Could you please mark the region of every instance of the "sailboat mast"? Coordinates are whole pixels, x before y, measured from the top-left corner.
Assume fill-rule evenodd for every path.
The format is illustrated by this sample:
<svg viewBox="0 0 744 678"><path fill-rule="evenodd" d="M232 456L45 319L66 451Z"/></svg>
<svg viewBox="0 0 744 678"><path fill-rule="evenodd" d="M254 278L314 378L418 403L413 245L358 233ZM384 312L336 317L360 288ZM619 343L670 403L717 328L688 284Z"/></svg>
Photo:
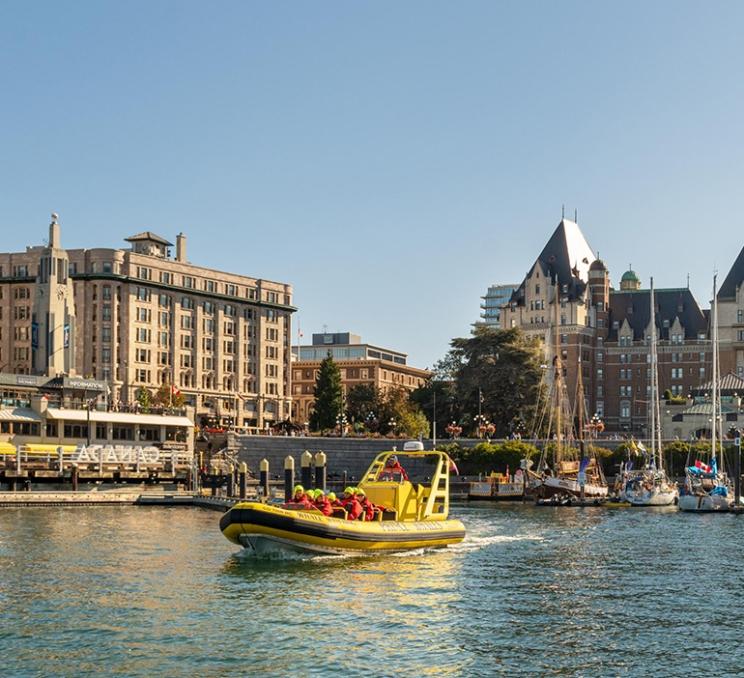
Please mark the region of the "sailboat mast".
<svg viewBox="0 0 744 678"><path fill-rule="evenodd" d="M562 368L560 352L560 310L558 277L556 273L554 288L554 302L555 306L554 323L555 359L555 380L556 416L556 446L554 456L556 468L554 472L558 472L558 465L561 459L562 425Z"/></svg>
<svg viewBox="0 0 744 678"><path fill-rule="evenodd" d="M717 274L714 274L713 289L713 296L712 319L713 323L712 332L712 348L713 352L712 361L712 418L711 425L712 458L717 461L717 419L718 415L717 411L719 398L718 391L718 318L717 295Z"/></svg>
<svg viewBox="0 0 744 678"><path fill-rule="evenodd" d="M650 369L650 387L650 421L651 443L651 451L652 459L656 464L656 413L657 387L656 380L657 376L656 355L656 333L655 302L653 278L651 276L650 285Z"/></svg>

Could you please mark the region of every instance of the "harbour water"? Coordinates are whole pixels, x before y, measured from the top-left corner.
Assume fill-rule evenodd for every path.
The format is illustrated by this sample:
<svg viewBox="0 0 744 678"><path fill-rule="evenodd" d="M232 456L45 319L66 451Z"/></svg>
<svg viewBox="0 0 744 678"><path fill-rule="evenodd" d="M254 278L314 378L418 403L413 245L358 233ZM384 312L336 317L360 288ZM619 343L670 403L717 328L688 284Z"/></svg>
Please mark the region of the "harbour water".
<svg viewBox="0 0 744 678"><path fill-rule="evenodd" d="M116 507L13 509L0 510L0 643L3 676L96 675L146 676L333 675L485 676L496 675L616 676L733 675L744 671L744 652L739 650L743 623L744 516L682 514L639 509L558 509L516 505L459 505L453 512L465 521L469 534L464 544L441 551L382 556L260 561L241 555L218 531L219 513L189 508Z"/></svg>

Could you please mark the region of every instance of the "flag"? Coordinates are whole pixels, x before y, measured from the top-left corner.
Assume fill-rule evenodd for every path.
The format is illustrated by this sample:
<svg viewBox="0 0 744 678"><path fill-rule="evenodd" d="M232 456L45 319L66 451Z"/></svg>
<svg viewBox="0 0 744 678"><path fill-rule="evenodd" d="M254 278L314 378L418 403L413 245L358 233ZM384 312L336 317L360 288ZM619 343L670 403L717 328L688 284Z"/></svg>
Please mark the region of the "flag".
<svg viewBox="0 0 744 678"><path fill-rule="evenodd" d="M590 461L588 457L585 457L581 459L579 467L579 473L581 473L585 472L587 467L588 467Z"/></svg>
<svg viewBox="0 0 744 678"><path fill-rule="evenodd" d="M175 396L179 395L180 393L180 391L175 384L171 384L171 394Z"/></svg>
<svg viewBox="0 0 744 678"><path fill-rule="evenodd" d="M699 469L701 471L705 473L710 473L711 471L711 467L705 464L699 460L695 460L695 467Z"/></svg>
<svg viewBox="0 0 744 678"><path fill-rule="evenodd" d="M647 450L641 441L638 441L637 445L637 449L641 451L641 452L645 454L647 451Z"/></svg>
<svg viewBox="0 0 744 678"><path fill-rule="evenodd" d="M459 471L457 466L453 459L449 459L450 465L450 472L459 475Z"/></svg>

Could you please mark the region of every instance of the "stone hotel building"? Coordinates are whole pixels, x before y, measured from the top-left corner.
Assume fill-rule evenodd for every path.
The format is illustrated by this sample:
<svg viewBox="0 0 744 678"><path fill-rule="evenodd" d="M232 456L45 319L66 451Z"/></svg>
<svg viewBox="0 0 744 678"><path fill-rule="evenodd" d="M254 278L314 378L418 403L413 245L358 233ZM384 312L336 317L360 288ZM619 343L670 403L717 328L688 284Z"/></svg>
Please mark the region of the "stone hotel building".
<svg viewBox="0 0 744 678"><path fill-rule="evenodd" d="M177 235L174 257L170 241L147 230L127 238L130 248L62 249L58 220L54 214L47 245L27 247L25 252L0 253L0 372L46 375L78 375L107 382L112 402L132 403L140 386L153 390L166 383L179 390L195 408L197 423L265 428L268 424L288 418L291 412L290 371L290 345L292 293L291 285L206 268L187 261L185 235Z"/></svg>

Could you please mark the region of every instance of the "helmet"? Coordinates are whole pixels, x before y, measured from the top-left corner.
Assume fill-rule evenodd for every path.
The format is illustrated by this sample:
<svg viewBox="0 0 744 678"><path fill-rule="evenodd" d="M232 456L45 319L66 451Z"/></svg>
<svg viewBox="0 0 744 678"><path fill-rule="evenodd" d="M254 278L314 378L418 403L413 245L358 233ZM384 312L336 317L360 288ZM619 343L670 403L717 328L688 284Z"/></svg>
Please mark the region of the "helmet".
<svg viewBox="0 0 744 678"><path fill-rule="evenodd" d="M310 498L315 499L317 496L318 490L314 489L311 489L307 491L307 494Z"/></svg>
<svg viewBox="0 0 744 678"><path fill-rule="evenodd" d="M337 498L336 494L334 492L330 492L325 496L331 501L335 501Z"/></svg>
<svg viewBox="0 0 744 678"><path fill-rule="evenodd" d="M295 485L293 489L293 493L304 492L304 488L302 485L298 484L296 485Z"/></svg>
<svg viewBox="0 0 744 678"><path fill-rule="evenodd" d="M316 500L319 498L324 496L325 494L325 492L321 489L316 489L314 493L314 496Z"/></svg>
<svg viewBox="0 0 744 678"><path fill-rule="evenodd" d="M355 488L355 493L358 495L366 496L366 495L365 491L361 488Z"/></svg>
<svg viewBox="0 0 744 678"><path fill-rule="evenodd" d="M343 493L346 494L353 495L354 493L354 488L350 486L348 486L345 488Z"/></svg>

